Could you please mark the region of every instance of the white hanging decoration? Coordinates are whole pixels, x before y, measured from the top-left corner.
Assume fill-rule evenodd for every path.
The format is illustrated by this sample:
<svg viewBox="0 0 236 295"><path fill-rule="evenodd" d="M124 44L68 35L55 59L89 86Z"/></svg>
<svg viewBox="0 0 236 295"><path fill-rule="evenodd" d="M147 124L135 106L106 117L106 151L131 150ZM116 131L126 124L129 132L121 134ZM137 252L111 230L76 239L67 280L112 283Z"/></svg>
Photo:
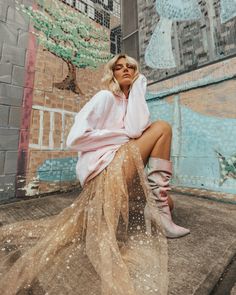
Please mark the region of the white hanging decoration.
<svg viewBox="0 0 236 295"><path fill-rule="evenodd" d="M220 15L221 23L225 23L231 19L236 16L236 0L221 0L221 11Z"/></svg>

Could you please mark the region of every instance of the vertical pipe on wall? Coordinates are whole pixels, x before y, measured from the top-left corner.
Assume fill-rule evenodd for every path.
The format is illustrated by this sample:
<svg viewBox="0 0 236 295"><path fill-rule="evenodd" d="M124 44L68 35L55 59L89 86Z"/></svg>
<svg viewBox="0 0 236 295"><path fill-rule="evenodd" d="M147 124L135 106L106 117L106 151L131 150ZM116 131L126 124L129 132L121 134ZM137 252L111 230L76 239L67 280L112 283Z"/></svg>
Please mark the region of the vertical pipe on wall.
<svg viewBox="0 0 236 295"><path fill-rule="evenodd" d="M209 29L209 34L207 34L208 42L208 44L209 56L211 60L215 60L215 39L214 35L215 25L215 12L212 0L206 0L206 6L208 11Z"/></svg>
<svg viewBox="0 0 236 295"><path fill-rule="evenodd" d="M178 179L179 169L179 165L181 152L182 138L182 124L181 111L181 107L179 101L179 95L175 95L177 96L174 96L174 101L173 120L173 127L172 125L173 132L172 151L172 155L174 159L174 178L177 185L179 183Z"/></svg>

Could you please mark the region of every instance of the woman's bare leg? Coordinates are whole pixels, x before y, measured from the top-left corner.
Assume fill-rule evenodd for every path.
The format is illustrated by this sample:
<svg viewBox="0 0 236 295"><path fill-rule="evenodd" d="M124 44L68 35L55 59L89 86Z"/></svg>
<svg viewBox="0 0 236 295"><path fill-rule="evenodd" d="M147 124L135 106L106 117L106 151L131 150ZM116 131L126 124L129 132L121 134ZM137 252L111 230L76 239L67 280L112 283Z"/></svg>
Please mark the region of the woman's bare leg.
<svg viewBox="0 0 236 295"><path fill-rule="evenodd" d="M168 160L170 159L170 155L172 135L172 129L168 122L162 121L157 121L153 123L152 123L150 127L137 139L136 138L135 142L139 149L144 163L144 165L146 165L147 161L150 156L160 158L167 160Z"/></svg>

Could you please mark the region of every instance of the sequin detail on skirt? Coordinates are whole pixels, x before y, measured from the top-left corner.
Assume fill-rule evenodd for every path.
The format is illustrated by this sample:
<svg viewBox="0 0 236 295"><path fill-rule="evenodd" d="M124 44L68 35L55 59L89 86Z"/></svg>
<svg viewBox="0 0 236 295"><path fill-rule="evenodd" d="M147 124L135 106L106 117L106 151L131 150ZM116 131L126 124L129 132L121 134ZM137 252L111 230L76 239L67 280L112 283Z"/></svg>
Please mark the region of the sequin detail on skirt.
<svg viewBox="0 0 236 295"><path fill-rule="evenodd" d="M0 295L24 295L29 294L42 295L130 295L167 294L168 283L167 260L167 242L159 225L157 234L149 238L145 233L143 210L146 201L150 192L146 184L142 159L134 141L130 141L119 149L115 157L105 170L85 185L82 192L72 204L56 216L39 220L18 222L13 224L3 226L0 230Z"/></svg>

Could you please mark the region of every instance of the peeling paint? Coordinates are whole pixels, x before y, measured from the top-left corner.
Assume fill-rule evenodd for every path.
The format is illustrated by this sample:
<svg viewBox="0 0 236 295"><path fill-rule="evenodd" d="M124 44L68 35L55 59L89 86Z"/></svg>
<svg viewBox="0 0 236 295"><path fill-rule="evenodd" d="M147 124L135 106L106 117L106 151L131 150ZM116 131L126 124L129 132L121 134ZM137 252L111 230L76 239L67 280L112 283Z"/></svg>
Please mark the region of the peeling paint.
<svg viewBox="0 0 236 295"><path fill-rule="evenodd" d="M24 188L20 189L25 191L27 196L33 196L39 194L39 181L38 177L34 177L30 183L28 183Z"/></svg>

